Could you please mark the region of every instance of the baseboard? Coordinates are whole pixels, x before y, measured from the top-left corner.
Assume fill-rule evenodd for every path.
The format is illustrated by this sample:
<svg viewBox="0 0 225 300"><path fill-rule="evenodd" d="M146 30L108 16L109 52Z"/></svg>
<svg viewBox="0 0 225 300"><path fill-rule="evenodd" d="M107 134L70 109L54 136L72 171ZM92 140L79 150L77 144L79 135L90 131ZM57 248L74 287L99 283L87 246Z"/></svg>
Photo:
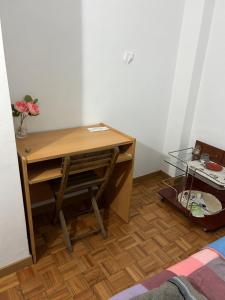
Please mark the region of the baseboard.
<svg viewBox="0 0 225 300"><path fill-rule="evenodd" d="M7 267L0 268L0 277L2 277L17 271L23 268L32 264L33 264L32 257L30 256L21 260L6 266Z"/></svg>
<svg viewBox="0 0 225 300"><path fill-rule="evenodd" d="M166 178L170 178L168 177L170 176L161 170L154 172L141 176L137 177L136 176L133 180L133 183L139 183L146 180L150 179L156 176L162 176Z"/></svg>

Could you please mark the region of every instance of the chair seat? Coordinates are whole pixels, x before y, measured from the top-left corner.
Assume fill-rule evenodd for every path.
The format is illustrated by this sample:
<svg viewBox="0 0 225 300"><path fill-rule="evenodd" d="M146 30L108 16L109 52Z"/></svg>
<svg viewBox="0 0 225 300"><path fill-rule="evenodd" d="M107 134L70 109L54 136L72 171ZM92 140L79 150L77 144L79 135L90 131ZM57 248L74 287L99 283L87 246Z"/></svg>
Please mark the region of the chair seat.
<svg viewBox="0 0 225 300"><path fill-rule="evenodd" d="M76 174L69 177L66 189L64 194L67 194L75 192L86 188L100 185L104 180L104 177L102 177L98 176L96 172L92 171L88 171L81 174ZM55 194L57 194L60 188L61 179L57 179L51 182L51 186Z"/></svg>

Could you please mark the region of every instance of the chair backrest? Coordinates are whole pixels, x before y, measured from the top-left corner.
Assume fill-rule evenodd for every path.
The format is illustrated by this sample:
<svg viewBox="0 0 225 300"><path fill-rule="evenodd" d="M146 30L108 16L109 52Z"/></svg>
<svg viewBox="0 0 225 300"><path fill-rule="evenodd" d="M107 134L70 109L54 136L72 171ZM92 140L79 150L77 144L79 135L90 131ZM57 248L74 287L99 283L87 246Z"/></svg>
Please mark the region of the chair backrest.
<svg viewBox="0 0 225 300"><path fill-rule="evenodd" d="M99 151L97 152L93 152L75 156L70 157L68 162L69 174L70 175L85 172L92 170L94 170L104 168L106 169L111 167L115 161L116 155L118 152L118 148L114 148L112 149Z"/></svg>
<svg viewBox="0 0 225 300"><path fill-rule="evenodd" d="M91 152L74 156L65 157L63 162L62 169L62 178L58 194L58 202L62 204L64 194L66 189L70 189L72 191L74 187L77 187L76 181L68 188L68 184L70 177L76 174L79 174L83 181L80 185L86 188L95 185L100 186L96 195L97 200L102 194L107 183L108 183L119 153L118 147L114 148L105 150ZM94 170L98 173L98 178L88 178L88 172Z"/></svg>

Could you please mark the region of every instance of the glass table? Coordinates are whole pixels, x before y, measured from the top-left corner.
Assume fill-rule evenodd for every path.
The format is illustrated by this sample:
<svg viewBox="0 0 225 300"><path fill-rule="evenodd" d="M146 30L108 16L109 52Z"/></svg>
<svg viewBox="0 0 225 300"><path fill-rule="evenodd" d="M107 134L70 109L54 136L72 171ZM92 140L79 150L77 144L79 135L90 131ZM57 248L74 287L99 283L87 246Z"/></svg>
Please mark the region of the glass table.
<svg viewBox="0 0 225 300"><path fill-rule="evenodd" d="M159 191L162 200L167 200L176 207L188 217L203 226L204 230L212 230L220 227L222 223L225 223L225 206L222 200L225 199L225 168L221 165L221 171L214 171L207 169L206 164L199 157L195 155L195 148L192 147L169 152L165 161L170 167L174 167L176 175L163 181L166 187ZM224 221L217 221L224 217Z"/></svg>

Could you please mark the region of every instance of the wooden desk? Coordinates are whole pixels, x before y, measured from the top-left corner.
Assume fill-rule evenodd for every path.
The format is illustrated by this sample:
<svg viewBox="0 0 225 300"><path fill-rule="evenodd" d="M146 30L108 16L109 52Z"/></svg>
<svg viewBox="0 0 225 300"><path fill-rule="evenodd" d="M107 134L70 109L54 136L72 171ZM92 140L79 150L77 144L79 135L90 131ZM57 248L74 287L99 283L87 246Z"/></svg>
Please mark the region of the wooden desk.
<svg viewBox="0 0 225 300"><path fill-rule="evenodd" d="M31 203L31 191L32 185L42 182L61 177L61 166L62 158L69 155L79 154L91 151L106 149L115 146L119 147L120 153L110 182L104 196L111 202L110 206L125 222L129 222L130 205L130 201L132 189L133 165L135 149L135 139L112 128L107 131L97 132L89 132L86 127L94 127L90 126L51 131L35 133L29 134L25 139L16 139L17 147L21 170L23 185L25 205L30 246L34 264L37 260L36 253ZM93 126L108 126L101 123Z"/></svg>

